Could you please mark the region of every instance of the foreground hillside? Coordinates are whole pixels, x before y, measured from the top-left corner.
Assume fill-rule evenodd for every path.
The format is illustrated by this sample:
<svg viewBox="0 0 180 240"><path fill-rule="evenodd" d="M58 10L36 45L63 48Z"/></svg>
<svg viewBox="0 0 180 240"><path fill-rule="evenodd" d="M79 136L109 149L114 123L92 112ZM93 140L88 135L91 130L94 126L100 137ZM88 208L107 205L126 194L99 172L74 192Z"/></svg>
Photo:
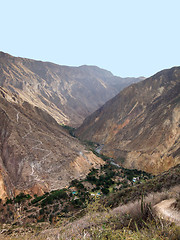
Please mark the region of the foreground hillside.
<svg viewBox="0 0 180 240"><path fill-rule="evenodd" d="M86 150L84 146L76 139L71 136L46 112L25 102L15 94L13 94L2 88L0 88L0 198L13 197L21 192L25 193L42 195L44 192L66 186L69 182L75 178L81 178L87 174L92 166L96 167L103 163L103 161L91 152Z"/></svg>
<svg viewBox="0 0 180 240"><path fill-rule="evenodd" d="M1 229L1 239L49 239L53 240L58 239L139 239L179 239L180 235L180 230L178 227L180 220L178 217L180 213L178 208L180 188L180 164L170 170L151 179L143 179L143 176L148 176L148 174L136 171L116 167L110 164L98 169L93 168L86 178L80 181L74 180L69 187L60 190L49 192L40 197L20 194L14 199L8 199L4 205L0 204L0 210L1 212L0 221L4 223L9 221L9 224L0 225ZM123 183L133 174L140 174L139 181L127 185L115 190L114 192L97 195L92 195L92 190L88 190L88 187L92 186L92 177L100 180L101 176L108 177L105 182L109 184L110 178ZM161 210L167 209L168 216L164 211L161 219ZM104 186L104 181L100 184L96 181L99 186ZM86 201L81 202L84 197ZM174 208L171 204L176 204Z"/></svg>
<svg viewBox="0 0 180 240"><path fill-rule="evenodd" d="M180 130L179 126L180 120L180 67L174 67L174 68L162 71L147 79L139 83L131 85L122 91L115 97L109 101L103 106L88 117L85 120L81 126L77 129L76 134L81 139L99 143L101 152L115 159L126 168L137 168L155 174L162 172L179 163L180 161Z"/></svg>
<svg viewBox="0 0 180 240"><path fill-rule="evenodd" d="M37 61L23 58L18 58L2 52L0 52L0 86L6 88L20 96L24 100L46 111L55 118L58 123L62 123L70 125L77 126L81 124L84 118L101 106L108 100L118 94L120 90L134 82L140 81L140 78L122 78L113 76L110 72L94 66L68 67L46 62Z"/></svg>

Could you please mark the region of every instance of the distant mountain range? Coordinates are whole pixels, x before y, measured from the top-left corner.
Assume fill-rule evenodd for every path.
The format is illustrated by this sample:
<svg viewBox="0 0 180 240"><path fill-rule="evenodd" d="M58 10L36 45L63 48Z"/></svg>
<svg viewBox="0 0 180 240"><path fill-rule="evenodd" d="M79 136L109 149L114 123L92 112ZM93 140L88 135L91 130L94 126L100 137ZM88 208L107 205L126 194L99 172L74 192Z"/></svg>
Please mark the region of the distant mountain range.
<svg viewBox="0 0 180 240"><path fill-rule="evenodd" d="M75 67L61 66L53 63L37 61L24 58L14 57L6 53L0 52L0 86L10 90L25 101L46 111L57 120L58 123L74 126L79 126L87 116L103 105L106 101L118 94L123 88L135 82L141 81L144 78L122 78L114 76L111 72L104 70L94 66L87 66Z"/></svg>
<svg viewBox="0 0 180 240"><path fill-rule="evenodd" d="M164 70L141 82L132 85L126 88L91 115L87 117L82 125L76 130L76 135L82 139L95 142L101 144L102 153L113 158L122 165L127 168L136 168L157 174L157 173L162 172L179 163L180 163L180 76L180 67L175 67L171 69Z"/></svg>

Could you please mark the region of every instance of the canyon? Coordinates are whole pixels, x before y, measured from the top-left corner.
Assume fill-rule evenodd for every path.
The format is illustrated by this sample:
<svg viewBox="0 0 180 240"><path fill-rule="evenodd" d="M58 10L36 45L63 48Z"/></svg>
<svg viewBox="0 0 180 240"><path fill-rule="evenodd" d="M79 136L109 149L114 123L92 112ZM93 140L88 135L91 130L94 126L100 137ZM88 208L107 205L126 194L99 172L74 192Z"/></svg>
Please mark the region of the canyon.
<svg viewBox="0 0 180 240"><path fill-rule="evenodd" d="M180 67L175 67L171 69L164 70L141 82L132 85L126 88L96 111L85 119L83 123L76 131L76 135L81 139L99 143L101 146L101 153L102 153L116 160L116 162L127 168L136 168L155 174L165 171L174 166L180 162L180 127L179 129L180 119Z"/></svg>
<svg viewBox="0 0 180 240"><path fill-rule="evenodd" d="M123 78L115 76L109 71L93 66L83 65L85 66L75 67L63 66L48 62L39 61L18 57L14 57L4 52L0 52L0 86L5 88L16 94L25 101L44 110L50 114L58 123L68 125L75 127L79 126L85 118L101 106L108 100L116 95L125 87L135 82L141 81L144 78Z"/></svg>
<svg viewBox="0 0 180 240"><path fill-rule="evenodd" d="M103 160L94 155L91 151L89 151L75 138L69 135L69 133L58 124L47 112L24 101L15 94L8 91L0 87L0 198L13 197L21 192L25 193L41 195L45 192L60 188L66 187L72 179L79 179L85 176L92 167L99 167L104 164Z"/></svg>

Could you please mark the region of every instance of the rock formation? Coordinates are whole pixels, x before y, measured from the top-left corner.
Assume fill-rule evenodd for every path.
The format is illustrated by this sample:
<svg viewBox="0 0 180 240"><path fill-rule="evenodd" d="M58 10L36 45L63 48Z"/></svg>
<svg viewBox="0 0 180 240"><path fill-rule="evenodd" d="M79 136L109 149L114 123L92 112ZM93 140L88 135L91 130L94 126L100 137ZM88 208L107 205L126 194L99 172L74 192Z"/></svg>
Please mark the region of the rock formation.
<svg viewBox="0 0 180 240"><path fill-rule="evenodd" d="M102 144L102 153L103 153L115 159L125 167L130 168L137 168L155 174L165 171L180 162L180 127L179 129L180 119L180 67L174 67L174 68L162 71L143 81L132 85L126 88L115 97L109 101L103 106L85 119L84 123L76 130L76 135L83 139L96 142Z"/></svg>
<svg viewBox="0 0 180 240"><path fill-rule="evenodd" d="M80 178L86 175L90 168L99 166L104 163L100 158L96 157L93 153L88 151L77 139L71 136L46 112L24 101L14 93L9 92L6 89L0 88L0 198L3 199L17 195L21 192L33 194L42 194L42 193L67 186L70 181L75 178Z"/></svg>
<svg viewBox="0 0 180 240"><path fill-rule="evenodd" d="M94 66L87 66L75 67L61 66L53 63L37 61L23 58L18 58L2 52L0 52L0 86L5 88L15 93L24 100L48 112L59 123L73 126L77 126L81 124L84 118L104 104L108 100L118 94L121 89L134 82L142 80L142 78L122 78L113 76L113 74L107 71Z"/></svg>

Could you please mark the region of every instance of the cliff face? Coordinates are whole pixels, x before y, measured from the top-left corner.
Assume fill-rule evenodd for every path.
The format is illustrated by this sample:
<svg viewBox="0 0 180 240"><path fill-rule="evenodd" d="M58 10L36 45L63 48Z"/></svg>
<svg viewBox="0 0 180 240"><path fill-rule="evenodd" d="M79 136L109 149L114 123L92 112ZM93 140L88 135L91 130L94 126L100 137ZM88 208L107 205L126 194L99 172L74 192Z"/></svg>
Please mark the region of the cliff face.
<svg viewBox="0 0 180 240"><path fill-rule="evenodd" d="M180 162L180 127L179 129L180 119L180 67L176 67L171 69L162 71L148 79L139 83L130 86L125 89L86 119L82 125L77 130L76 134L83 139L84 139L105 144L101 152L114 158L125 167L130 168L138 168L156 174L166 170Z"/></svg>
<svg viewBox="0 0 180 240"><path fill-rule="evenodd" d="M80 125L84 119L86 117L100 107L108 100L118 94L120 90L134 82L142 80L138 78L122 78L113 76L112 73L94 66L68 67L46 62L37 61L23 58L16 58L0 51L0 86L4 87L15 93L24 100L46 111L60 123L76 126Z"/></svg>
<svg viewBox="0 0 180 240"><path fill-rule="evenodd" d="M70 181L75 178L80 178L86 175L90 168L99 166L104 163L102 160L86 150L83 145L80 144L78 140L72 137L47 113L37 107L35 107L24 101L15 94L13 94L2 88L0 88L0 198L4 199L7 197L13 196L21 192L36 194L41 194L45 191L49 191L53 189L61 188L67 186Z"/></svg>

